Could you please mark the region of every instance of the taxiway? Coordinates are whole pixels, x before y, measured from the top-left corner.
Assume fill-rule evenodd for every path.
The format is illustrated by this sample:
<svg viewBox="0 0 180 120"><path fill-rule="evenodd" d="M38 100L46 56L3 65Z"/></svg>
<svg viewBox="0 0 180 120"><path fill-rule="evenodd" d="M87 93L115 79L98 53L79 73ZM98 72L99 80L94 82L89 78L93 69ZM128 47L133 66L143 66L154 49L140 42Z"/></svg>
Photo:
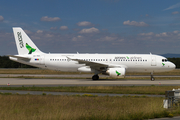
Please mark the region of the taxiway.
<svg viewBox="0 0 180 120"><path fill-rule="evenodd" d="M97 81L93 81L89 78L90 79L47 79L42 79L24 78L0 78L0 86L8 86L6 85L15 86L20 86L25 85L32 86L30 85L41 86L149 86L153 85L158 86L176 86L180 85L180 80L154 80L156 81L144 80L109 80L101 79Z"/></svg>

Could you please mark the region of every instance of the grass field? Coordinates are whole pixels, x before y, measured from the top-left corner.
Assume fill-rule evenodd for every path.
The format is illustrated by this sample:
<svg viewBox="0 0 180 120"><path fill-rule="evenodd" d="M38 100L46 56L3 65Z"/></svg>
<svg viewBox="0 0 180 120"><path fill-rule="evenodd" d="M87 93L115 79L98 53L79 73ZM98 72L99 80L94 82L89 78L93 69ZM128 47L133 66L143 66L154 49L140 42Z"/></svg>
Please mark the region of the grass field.
<svg viewBox="0 0 180 120"><path fill-rule="evenodd" d="M18 90L35 91L43 91L60 92L71 92L88 93L109 93L126 94L142 94L159 95L164 95L166 91L174 89L176 89L180 88L180 86L75 86L65 87L61 86L57 87L34 87L36 86L30 87L23 87L25 86L19 87L12 87L8 86L10 87L0 87L0 90Z"/></svg>
<svg viewBox="0 0 180 120"><path fill-rule="evenodd" d="M72 120L70 119L77 120L108 120L112 119L123 120L138 120L154 118L166 117L180 114L179 109L169 111L162 108L162 102L163 98L129 97L89 97L67 96L61 96L43 95L39 96L35 95L0 95L0 110L1 108L0 117L3 120L41 120L50 120L48 119L57 120Z"/></svg>
<svg viewBox="0 0 180 120"><path fill-rule="evenodd" d="M22 95L0 94L0 108L1 110L0 115L0 119L5 120L13 119L14 120L50 120L48 119L57 120L62 120L60 119L69 120L110 120L114 119L119 120L140 120L153 118L170 117L174 115L180 115L180 108L175 108L167 110L163 108L163 98L148 97L144 96L140 97L135 96L131 97L127 96L121 97L112 97L104 96L106 97L84 96L66 96L44 95ZM60 86L58 87L23 87L9 87L0 87L0 90L20 90L43 91L71 92L101 93L110 93L133 94L154 94L161 95L165 94L165 91L174 89L180 88L180 86L91 86L81 87L83 86L65 87ZM36 69L0 69L0 74L80 74L77 72L64 72L48 70ZM176 70L169 72L153 74L156 75L180 75L180 70ZM127 75L150 75L147 73L127 73ZM139 77L131 78L132 79L136 79Z"/></svg>
<svg viewBox="0 0 180 120"><path fill-rule="evenodd" d="M66 72L58 71L43 69L0 69L0 74L88 74L88 73L72 72ZM154 75L180 75L180 69L176 69L168 72L154 73ZM133 72L135 73L126 73L126 75L150 75L150 73L139 73ZM91 74L90 72L89 74Z"/></svg>

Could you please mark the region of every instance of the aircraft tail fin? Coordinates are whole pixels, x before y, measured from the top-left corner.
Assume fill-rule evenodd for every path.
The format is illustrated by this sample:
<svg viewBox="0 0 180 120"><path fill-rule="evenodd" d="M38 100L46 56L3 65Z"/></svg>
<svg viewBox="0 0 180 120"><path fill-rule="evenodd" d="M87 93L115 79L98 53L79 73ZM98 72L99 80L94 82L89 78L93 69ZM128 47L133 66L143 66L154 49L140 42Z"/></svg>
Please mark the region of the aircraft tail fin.
<svg viewBox="0 0 180 120"><path fill-rule="evenodd" d="M34 54L39 53L37 54L41 53L40 54L42 53L32 41L28 36L22 29L23 28L17 27L13 27L13 30L16 44L18 52L19 55L30 54Z"/></svg>

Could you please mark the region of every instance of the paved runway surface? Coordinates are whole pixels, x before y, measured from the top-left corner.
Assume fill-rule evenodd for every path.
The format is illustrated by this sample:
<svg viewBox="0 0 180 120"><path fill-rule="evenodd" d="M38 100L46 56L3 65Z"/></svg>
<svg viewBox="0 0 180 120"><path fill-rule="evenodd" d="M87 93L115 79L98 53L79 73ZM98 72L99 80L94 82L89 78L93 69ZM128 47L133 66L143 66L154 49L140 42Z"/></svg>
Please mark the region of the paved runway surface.
<svg viewBox="0 0 180 120"><path fill-rule="evenodd" d="M180 116L176 116L178 117L168 118L162 118L150 119L148 120L180 120Z"/></svg>
<svg viewBox="0 0 180 120"><path fill-rule="evenodd" d="M79 78L92 78L92 75L94 74L71 74L63 75L65 74L53 75L45 75L31 74L0 74L0 77L34 77L32 76L37 77L58 77L62 78L60 77L65 78L73 77L76 78L74 77ZM126 77L146 77L150 79L150 75L126 75ZM153 77L180 77L180 76L174 75L170 76L164 75L156 75ZM109 77L106 75L99 75L100 79L102 77Z"/></svg>
<svg viewBox="0 0 180 120"><path fill-rule="evenodd" d="M90 79L35 79L17 78L0 78L0 86L7 86L5 85L10 84L10 86L18 86L27 85L48 86L134 86L149 86L154 85L158 86L162 85L169 86L175 86L180 85L180 80L158 80L154 81L146 80L103 80L101 79L97 81L93 81Z"/></svg>

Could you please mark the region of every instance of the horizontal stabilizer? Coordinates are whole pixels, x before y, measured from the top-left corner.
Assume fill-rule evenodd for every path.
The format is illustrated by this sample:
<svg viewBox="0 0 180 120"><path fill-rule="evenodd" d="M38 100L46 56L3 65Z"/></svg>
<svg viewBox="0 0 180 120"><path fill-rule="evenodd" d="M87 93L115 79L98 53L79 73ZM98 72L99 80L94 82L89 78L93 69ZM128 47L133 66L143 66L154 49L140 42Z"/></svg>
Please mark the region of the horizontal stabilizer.
<svg viewBox="0 0 180 120"><path fill-rule="evenodd" d="M8 55L10 59L11 57L14 58L20 59L23 60L28 61L32 58L22 56L12 55Z"/></svg>

